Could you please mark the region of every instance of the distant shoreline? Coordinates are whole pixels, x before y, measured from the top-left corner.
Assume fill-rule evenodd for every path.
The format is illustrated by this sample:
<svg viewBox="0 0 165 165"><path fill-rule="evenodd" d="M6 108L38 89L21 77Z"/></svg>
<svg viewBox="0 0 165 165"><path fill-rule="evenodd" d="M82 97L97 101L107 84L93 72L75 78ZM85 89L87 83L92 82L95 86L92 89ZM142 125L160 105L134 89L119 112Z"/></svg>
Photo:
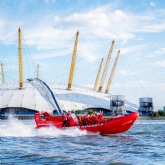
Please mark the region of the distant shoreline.
<svg viewBox="0 0 165 165"><path fill-rule="evenodd" d="M137 120L165 120L165 116L157 117L143 116L139 116Z"/></svg>

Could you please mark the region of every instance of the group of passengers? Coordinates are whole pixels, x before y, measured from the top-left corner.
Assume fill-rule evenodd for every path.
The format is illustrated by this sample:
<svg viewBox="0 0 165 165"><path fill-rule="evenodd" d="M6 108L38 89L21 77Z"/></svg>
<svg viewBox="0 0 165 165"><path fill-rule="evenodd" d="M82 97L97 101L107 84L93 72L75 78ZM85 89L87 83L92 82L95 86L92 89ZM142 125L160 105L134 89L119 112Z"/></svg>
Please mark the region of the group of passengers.
<svg viewBox="0 0 165 165"><path fill-rule="evenodd" d="M105 122L104 116L103 112L97 113L95 112L94 114L90 115L86 113L84 113L86 114L82 116L78 116L77 119L77 125L81 126L90 125L100 124ZM63 127L69 127L70 123L71 113L69 110L66 116L64 113L62 115Z"/></svg>
<svg viewBox="0 0 165 165"><path fill-rule="evenodd" d="M95 113L91 115L87 114L86 114L83 116L78 117L79 126L80 125L93 125L97 124L104 123L105 119L104 121L104 116L103 112L99 112L101 113Z"/></svg>

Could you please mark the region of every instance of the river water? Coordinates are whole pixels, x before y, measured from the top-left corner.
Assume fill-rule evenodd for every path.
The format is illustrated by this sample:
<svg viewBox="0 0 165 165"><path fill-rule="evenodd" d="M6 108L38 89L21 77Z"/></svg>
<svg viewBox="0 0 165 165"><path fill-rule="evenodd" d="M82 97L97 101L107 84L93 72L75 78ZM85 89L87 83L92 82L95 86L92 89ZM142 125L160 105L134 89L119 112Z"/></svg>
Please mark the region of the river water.
<svg viewBox="0 0 165 165"><path fill-rule="evenodd" d="M50 165L54 164L65 165L69 164L82 165L86 164L103 165L125 165L129 164L134 165L165 165L165 120L137 120L133 126L126 132L121 134L113 135L103 136L96 134L89 133L85 131L81 131L77 129L70 129L66 131L59 130L53 127L39 129L35 129L35 123L32 121L23 121L11 118L10 120L4 120L0 121L1 151L1 164L14 165Z"/></svg>

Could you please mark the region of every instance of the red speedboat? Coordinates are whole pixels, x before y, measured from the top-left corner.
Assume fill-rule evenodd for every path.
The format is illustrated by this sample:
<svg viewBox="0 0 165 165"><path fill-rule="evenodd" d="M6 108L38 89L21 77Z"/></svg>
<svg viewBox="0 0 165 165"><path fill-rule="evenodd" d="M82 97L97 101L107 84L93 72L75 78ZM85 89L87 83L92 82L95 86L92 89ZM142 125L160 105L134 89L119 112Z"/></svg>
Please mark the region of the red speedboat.
<svg viewBox="0 0 165 165"><path fill-rule="evenodd" d="M124 114L112 117L105 119L101 122L93 124L86 124L84 125L77 122L78 121L75 115L73 117L71 114L69 122L69 126L64 126L62 116L51 116L49 113L45 112L40 112L36 114L35 113L34 117L37 127L35 128L54 126L60 129L65 129L63 130L73 127L75 127L81 130L85 130L91 132L97 132L101 134L115 134L124 132L128 130L133 124L138 117L139 116L138 112L134 112L130 114Z"/></svg>

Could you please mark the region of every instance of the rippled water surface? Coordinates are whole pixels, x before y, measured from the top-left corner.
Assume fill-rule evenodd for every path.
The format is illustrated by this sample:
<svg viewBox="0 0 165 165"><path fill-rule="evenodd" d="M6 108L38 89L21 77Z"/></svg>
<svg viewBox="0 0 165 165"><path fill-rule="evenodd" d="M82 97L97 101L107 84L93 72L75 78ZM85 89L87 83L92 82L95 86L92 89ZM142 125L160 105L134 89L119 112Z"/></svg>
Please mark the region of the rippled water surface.
<svg viewBox="0 0 165 165"><path fill-rule="evenodd" d="M51 128L44 128L36 130L35 127L35 123L32 121L24 121L13 119L6 121L1 121L0 127L1 145L1 164L14 165L22 165L26 164L30 165L32 164L39 165L60 164L58 165L73 164L77 165L86 164L104 165L108 164L117 165L121 164L142 165L165 165L165 120L154 121L148 120L137 120L130 130L124 133L115 135L103 136L96 134L92 134L85 131L80 131L77 129L70 129L66 131L59 130L53 127Z"/></svg>

